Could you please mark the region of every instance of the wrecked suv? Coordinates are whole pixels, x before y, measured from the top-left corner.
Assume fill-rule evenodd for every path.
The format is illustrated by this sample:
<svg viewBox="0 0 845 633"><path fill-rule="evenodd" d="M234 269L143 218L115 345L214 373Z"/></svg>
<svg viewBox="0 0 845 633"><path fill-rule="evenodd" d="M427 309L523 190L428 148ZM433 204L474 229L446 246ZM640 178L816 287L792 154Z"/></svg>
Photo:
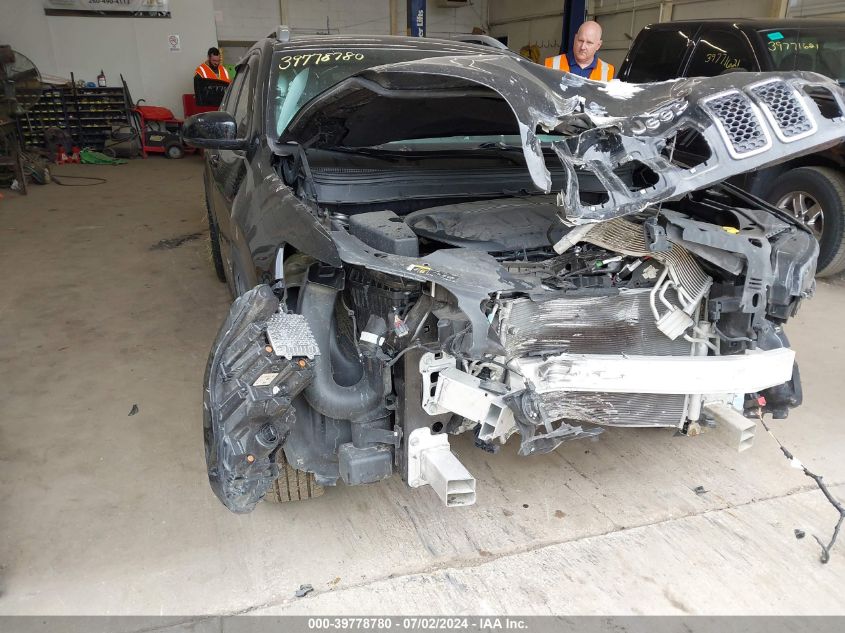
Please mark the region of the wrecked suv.
<svg viewBox="0 0 845 633"><path fill-rule="evenodd" d="M183 128L186 142L206 149L205 182L215 268L236 298L211 350L205 379L204 438L210 483L217 497L233 512L248 512L261 500L313 497L324 485L371 483L399 473L413 488L429 484L449 506L475 501L475 481L449 449L449 434L474 433L477 444L490 449L516 435L521 456L549 452L565 441L595 437L606 427L665 427L693 434L705 421L749 431L745 412L759 407L779 418L801 402L800 380L782 325L812 292L818 246L810 231L786 214L721 182L728 177L838 142L842 135L843 93L837 85L814 73L731 75L647 85L595 83L534 64L509 53L457 42L386 37L318 37L295 41L263 40L244 59L220 111L193 116ZM673 153L680 134L707 147L706 157L689 165ZM819 97L837 104L819 109Z"/></svg>

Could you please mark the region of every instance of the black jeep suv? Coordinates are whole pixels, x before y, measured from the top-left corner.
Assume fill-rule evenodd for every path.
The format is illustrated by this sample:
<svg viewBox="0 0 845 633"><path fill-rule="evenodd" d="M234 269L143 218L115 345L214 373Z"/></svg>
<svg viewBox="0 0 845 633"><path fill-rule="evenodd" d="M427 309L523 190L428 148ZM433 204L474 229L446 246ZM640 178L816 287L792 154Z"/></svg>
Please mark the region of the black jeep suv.
<svg viewBox="0 0 845 633"><path fill-rule="evenodd" d="M798 373L782 325L813 290L818 246L810 231L794 218L722 182L725 178L836 143L841 137L845 96L837 84L813 73L741 74L647 85L601 84L540 66L506 51L464 43L426 39L342 36L259 41L240 64L219 112L194 115L182 128L186 142L206 149L205 187L215 267L236 297L209 355L204 391L204 434L209 480L220 500L234 512L249 512L259 500L312 497L324 485L373 483L399 472L412 488L429 484L447 505L467 505L475 500L475 481L449 449L449 434L470 432L487 451L517 435L522 456L552 451L564 441L597 436L608 426L669 428L694 435L704 420L729 426L746 441L754 425L742 413L759 407L781 418L802 400ZM693 135L709 155L689 165L674 153L678 138Z"/></svg>

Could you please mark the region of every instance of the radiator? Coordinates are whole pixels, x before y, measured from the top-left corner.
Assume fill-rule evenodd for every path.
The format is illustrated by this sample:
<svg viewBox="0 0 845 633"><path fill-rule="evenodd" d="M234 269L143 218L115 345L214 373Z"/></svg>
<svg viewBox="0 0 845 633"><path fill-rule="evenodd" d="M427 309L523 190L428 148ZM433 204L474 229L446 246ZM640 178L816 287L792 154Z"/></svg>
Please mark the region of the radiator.
<svg viewBox="0 0 845 633"><path fill-rule="evenodd" d="M545 301L533 301L529 299L516 299L505 306L500 331L508 359L559 353L582 354L670 355L691 356L691 343L681 338L670 340L656 328L649 301L649 289L621 290L618 295L552 299ZM562 419L596 424L626 426L679 426L686 411L686 396L626 393L552 392L538 395L541 408L549 421Z"/></svg>
<svg viewBox="0 0 845 633"><path fill-rule="evenodd" d="M670 340L657 329L649 302L649 289L622 290L618 295L555 299L539 302L528 299L515 299L506 306L504 320L500 327L500 334L509 358L533 355L560 353L651 355L690 355L692 344L682 339ZM675 299L668 292L666 298Z"/></svg>

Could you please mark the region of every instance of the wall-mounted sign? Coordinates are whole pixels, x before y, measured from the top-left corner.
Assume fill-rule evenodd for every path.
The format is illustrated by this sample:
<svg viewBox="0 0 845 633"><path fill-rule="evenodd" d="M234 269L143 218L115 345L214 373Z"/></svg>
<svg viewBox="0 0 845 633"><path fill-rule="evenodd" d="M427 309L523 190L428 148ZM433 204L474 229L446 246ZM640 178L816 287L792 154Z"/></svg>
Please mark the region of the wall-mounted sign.
<svg viewBox="0 0 845 633"><path fill-rule="evenodd" d="M176 34L169 34L168 39L169 48L170 52L181 52L181 46L180 35Z"/></svg>
<svg viewBox="0 0 845 633"><path fill-rule="evenodd" d="M170 0L43 0L45 14L55 16L70 15L100 17L170 17Z"/></svg>
<svg viewBox="0 0 845 633"><path fill-rule="evenodd" d="M426 0L408 0L407 4L408 28L408 34L415 37L425 37L426 29Z"/></svg>

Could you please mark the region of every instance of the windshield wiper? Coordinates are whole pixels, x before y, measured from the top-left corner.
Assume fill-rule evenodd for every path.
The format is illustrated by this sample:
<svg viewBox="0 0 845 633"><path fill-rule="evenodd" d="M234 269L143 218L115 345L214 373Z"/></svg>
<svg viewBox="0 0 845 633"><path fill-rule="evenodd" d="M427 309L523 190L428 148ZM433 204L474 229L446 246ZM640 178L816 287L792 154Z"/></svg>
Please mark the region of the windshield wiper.
<svg viewBox="0 0 845 633"><path fill-rule="evenodd" d="M321 151L366 156L378 158L390 162L398 162L399 160L411 158L412 159L419 157L402 151L402 153L389 150L385 150L371 147L356 147L334 146L315 148Z"/></svg>
<svg viewBox="0 0 845 633"><path fill-rule="evenodd" d="M503 157L517 165L523 165L521 147L510 147L506 150L496 147L487 148L478 146L469 147L442 148L427 150L394 150L372 147L354 147L332 146L319 149L332 152L370 156L390 161L427 159L436 158L453 158L457 156L467 157L476 154L480 156L479 150L486 154L489 149L496 149L504 152L519 151L519 157L505 156Z"/></svg>

